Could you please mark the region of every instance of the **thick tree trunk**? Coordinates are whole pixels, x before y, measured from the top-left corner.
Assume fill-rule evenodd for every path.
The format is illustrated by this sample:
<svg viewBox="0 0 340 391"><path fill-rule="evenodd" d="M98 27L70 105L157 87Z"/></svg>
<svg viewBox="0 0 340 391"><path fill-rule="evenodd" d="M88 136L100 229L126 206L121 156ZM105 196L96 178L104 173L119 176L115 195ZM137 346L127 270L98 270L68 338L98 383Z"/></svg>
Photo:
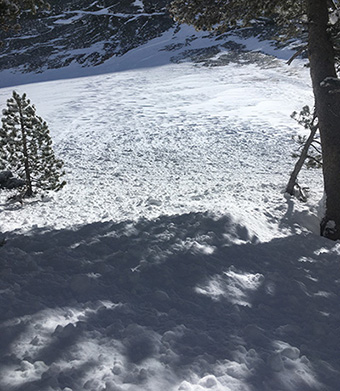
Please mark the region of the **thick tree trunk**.
<svg viewBox="0 0 340 391"><path fill-rule="evenodd" d="M313 89L315 98L316 112L319 122L319 127L322 146L323 158L323 166L324 186L326 198L326 208L325 215L321 223L321 235L334 240L340 239L340 93L323 83L326 78L337 78L334 62L334 57L333 46L328 33L328 9L326 0L306 0L309 31L308 44L308 49Z"/></svg>

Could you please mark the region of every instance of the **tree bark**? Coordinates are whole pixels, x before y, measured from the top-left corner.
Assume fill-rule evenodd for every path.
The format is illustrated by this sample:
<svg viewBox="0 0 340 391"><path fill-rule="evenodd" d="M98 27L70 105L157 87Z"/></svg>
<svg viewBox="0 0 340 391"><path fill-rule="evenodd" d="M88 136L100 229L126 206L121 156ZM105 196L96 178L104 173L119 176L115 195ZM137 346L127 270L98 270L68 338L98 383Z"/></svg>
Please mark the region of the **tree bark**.
<svg viewBox="0 0 340 391"><path fill-rule="evenodd" d="M336 75L333 45L328 32L328 24L329 20L328 9L326 0L306 0L308 23L308 51L313 89L315 100L316 112L319 122L319 128L322 147L324 187L326 198L326 206L325 215L320 225L321 235L333 240L340 239L340 93L324 85L323 81L327 78L337 78L337 73Z"/></svg>

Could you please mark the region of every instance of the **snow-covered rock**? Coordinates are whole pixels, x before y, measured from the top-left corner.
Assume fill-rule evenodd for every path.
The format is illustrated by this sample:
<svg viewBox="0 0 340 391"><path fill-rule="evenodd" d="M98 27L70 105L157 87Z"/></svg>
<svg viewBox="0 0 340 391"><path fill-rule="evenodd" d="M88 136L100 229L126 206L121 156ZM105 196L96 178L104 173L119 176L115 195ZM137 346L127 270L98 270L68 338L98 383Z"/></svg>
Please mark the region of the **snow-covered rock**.
<svg viewBox="0 0 340 391"><path fill-rule="evenodd" d="M39 72L48 69L64 67L74 62L86 67L100 64L112 56L120 56L132 49L160 35L172 26L173 22L166 9L167 0L142 1L138 2L133 0L123 1L91 1L85 0L67 1L50 0L51 10L42 12L37 19L25 15L20 19L21 28L19 32L0 32L0 38L3 42L1 49L0 70L10 68L19 68L26 73L32 71Z"/></svg>

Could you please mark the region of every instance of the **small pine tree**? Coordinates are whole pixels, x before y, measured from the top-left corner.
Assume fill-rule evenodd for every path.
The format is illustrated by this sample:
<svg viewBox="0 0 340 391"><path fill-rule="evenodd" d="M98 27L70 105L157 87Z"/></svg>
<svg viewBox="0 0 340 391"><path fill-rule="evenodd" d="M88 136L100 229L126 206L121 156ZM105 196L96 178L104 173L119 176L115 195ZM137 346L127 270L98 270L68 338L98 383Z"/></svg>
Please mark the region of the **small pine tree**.
<svg viewBox="0 0 340 391"><path fill-rule="evenodd" d="M298 136L297 141L300 147L297 152L293 153L293 157L298 159L292 172L286 188L286 192L291 195L296 195L300 200L305 201L307 200L304 189L299 186L297 179L298 175L304 164L305 164L307 168L318 168L322 166L322 157L321 144L319 140L320 136L317 134L319 127L317 120L316 112L312 113L309 106L305 105L298 115L298 112L293 112L291 116L295 120L306 129L310 131L308 138L305 136Z"/></svg>
<svg viewBox="0 0 340 391"><path fill-rule="evenodd" d="M37 116L35 106L30 104L30 100L26 98L26 94L20 95L14 91L12 98L7 100L7 109L3 109L2 127L0 130L0 169L7 169L11 171L26 182L25 197L31 197L34 193L33 189L52 190L58 191L67 183L60 178L66 173L62 170L63 162L55 157L52 147L52 143L47 124L41 117Z"/></svg>
<svg viewBox="0 0 340 391"><path fill-rule="evenodd" d="M309 106L305 105L302 109L299 114L295 110L291 116L295 120L312 134L311 140L307 143L307 137L299 135L293 138L299 146L298 150L292 154L292 158L299 158L301 155L301 148L302 150L306 144L307 146L307 153L305 159L305 166L308 168L322 168L322 152L321 147L320 136L318 130L317 118L315 114L315 109L314 113L310 110Z"/></svg>

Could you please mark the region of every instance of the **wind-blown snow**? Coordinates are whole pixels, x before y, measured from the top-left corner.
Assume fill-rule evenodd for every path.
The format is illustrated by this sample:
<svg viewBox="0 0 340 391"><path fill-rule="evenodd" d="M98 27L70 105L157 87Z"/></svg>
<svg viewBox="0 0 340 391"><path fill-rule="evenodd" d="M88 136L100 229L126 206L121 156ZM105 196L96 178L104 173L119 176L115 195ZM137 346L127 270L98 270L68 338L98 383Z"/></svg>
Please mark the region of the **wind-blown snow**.
<svg viewBox="0 0 340 391"><path fill-rule="evenodd" d="M312 101L308 72L299 62L289 67L281 60L267 59L258 64L233 63L220 67L206 67L188 62L86 77L29 84L14 87L20 93L25 92L49 125L56 153L65 163L68 184L61 192L18 204L5 202L9 193L0 192L0 391L78 391L82 390L115 391L159 390L180 391L337 391L340 377L339 332L340 246L318 236L317 202L322 195L321 173L317 171L302 172L301 184L310 185L310 199L302 204L282 194L294 163L290 156L293 146L291 136L300 130L289 114ZM0 102L3 107L13 87L0 89Z"/></svg>
<svg viewBox="0 0 340 391"><path fill-rule="evenodd" d="M169 215L196 212L232 213L235 219L246 219L249 228L261 239L271 238L275 229L278 235L277 221L285 212L284 208L275 217L274 212L278 198L282 202L283 191L293 164L290 154L293 146L291 138L297 126L289 116L296 107L300 107L311 97L308 84L299 80L300 76L306 78L302 68L291 68L278 61L275 67L261 68L256 65L209 68L195 67L191 64L172 65L86 78L27 85L16 88L20 94L25 91L37 108L37 112L48 122L56 147L56 153L64 160L69 184L63 192L53 196L53 202L33 202L18 214L16 208L3 206L2 219L3 229L29 228L33 226L62 228L99 221L135 219L142 217L153 218L165 214ZM0 98L4 103L12 90L8 88L0 90ZM258 207L266 203L266 214Z"/></svg>

